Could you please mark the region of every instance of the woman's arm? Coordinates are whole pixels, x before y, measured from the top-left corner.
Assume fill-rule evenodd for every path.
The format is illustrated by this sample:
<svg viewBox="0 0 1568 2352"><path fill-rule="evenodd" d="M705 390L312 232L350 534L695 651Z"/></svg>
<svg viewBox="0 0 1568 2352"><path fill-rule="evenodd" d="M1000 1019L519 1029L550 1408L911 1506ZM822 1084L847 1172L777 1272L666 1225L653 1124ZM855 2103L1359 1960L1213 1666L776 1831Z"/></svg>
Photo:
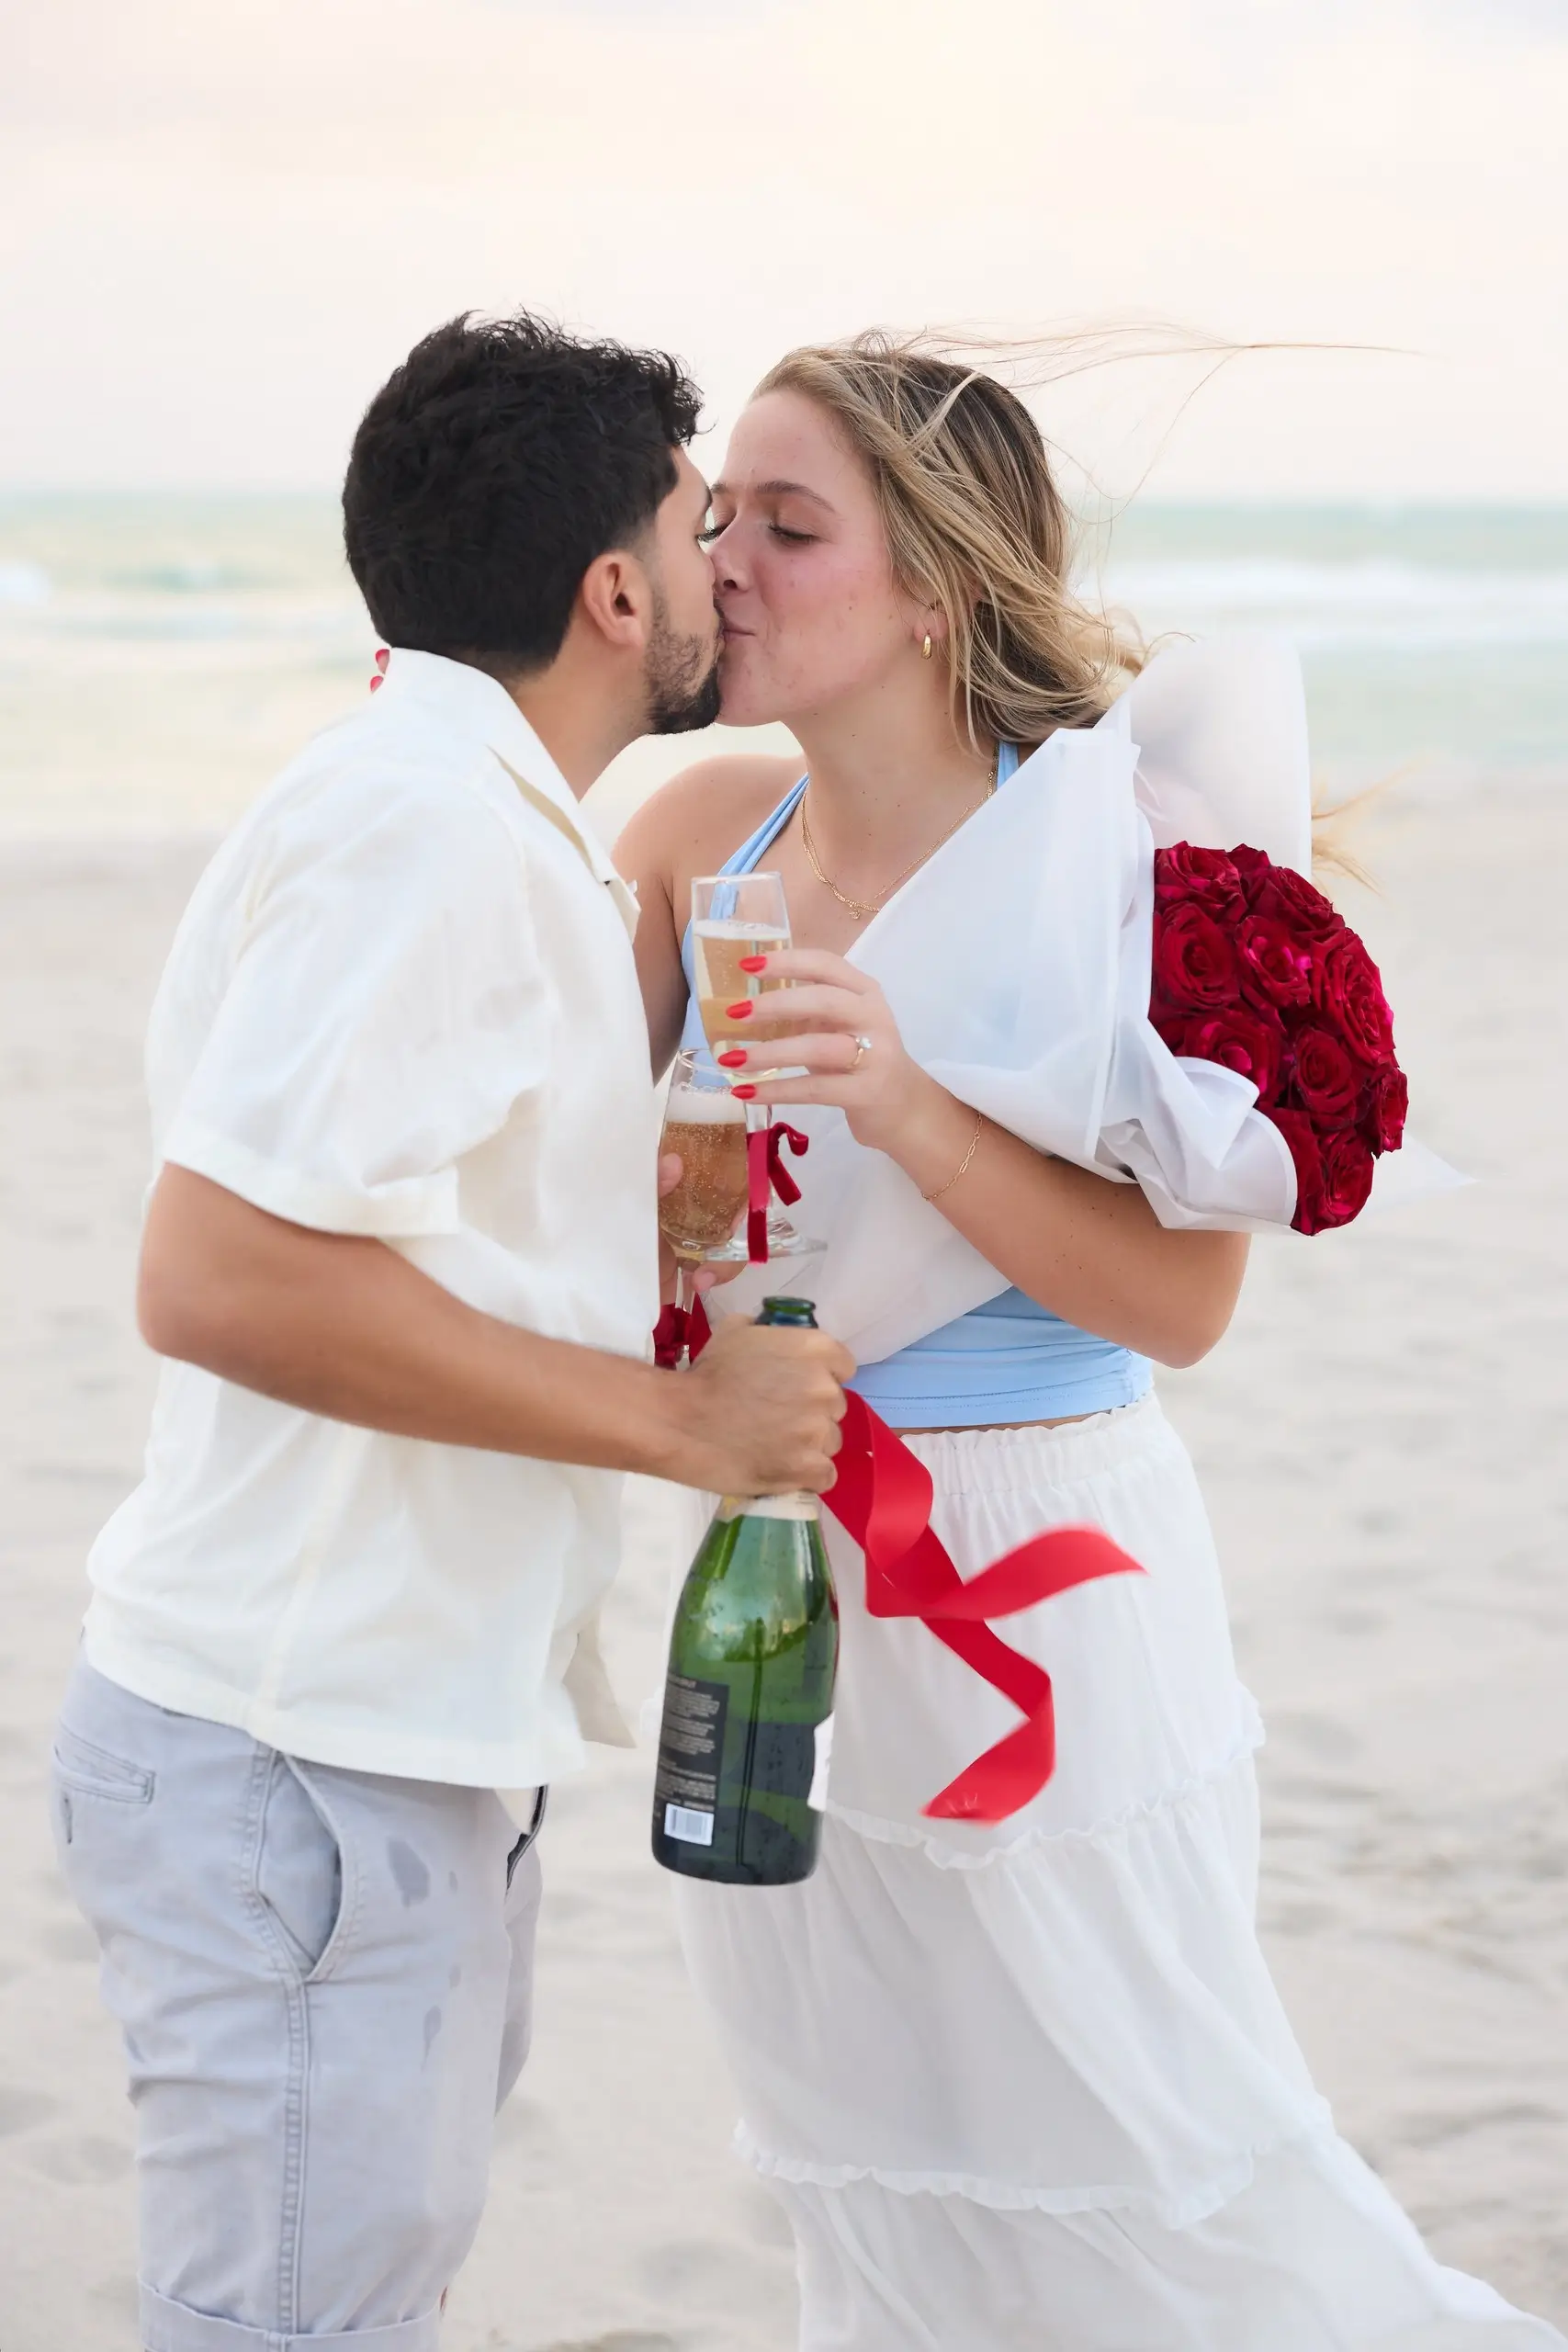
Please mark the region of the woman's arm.
<svg viewBox="0 0 1568 2352"><path fill-rule="evenodd" d="M681 929L677 926L672 904L667 825L658 805L664 796L660 792L632 818L616 841L613 855L618 870L636 890L639 913L633 948L649 1029L652 1072L657 1080L667 1069L677 1049L684 1017L687 990L681 957Z"/></svg>
<svg viewBox="0 0 1568 2352"><path fill-rule="evenodd" d="M952 1223L1007 1279L1037 1303L1080 1328L1176 1367L1194 1363L1219 1340L1235 1310L1247 1256L1247 1237L1232 1233L1164 1229L1140 1190L1042 1154L994 1124L978 1117L909 1058L878 984L842 958L817 951L795 950L769 958L770 972L802 984L790 998L790 1015L821 1022L821 1032L790 1038L789 1057L811 1076L756 1084L751 1091L761 1103L825 1102L842 1107L857 1140L893 1158ZM739 1092L748 1091L744 1065L735 1065ZM856 1035L872 1041L856 1064Z"/></svg>
<svg viewBox="0 0 1568 2352"><path fill-rule="evenodd" d="M1194 1364L1218 1342L1231 1320L1245 1272L1249 1238L1238 1233L1166 1229L1137 1185L1118 1183L1066 1161L1047 1158L987 1120L965 1173L934 1204L1019 1289L1067 1321L1173 1367ZM976 1114L920 1072L929 1093L908 1115L896 1157L923 1191L933 1192L954 1173L975 1138Z"/></svg>

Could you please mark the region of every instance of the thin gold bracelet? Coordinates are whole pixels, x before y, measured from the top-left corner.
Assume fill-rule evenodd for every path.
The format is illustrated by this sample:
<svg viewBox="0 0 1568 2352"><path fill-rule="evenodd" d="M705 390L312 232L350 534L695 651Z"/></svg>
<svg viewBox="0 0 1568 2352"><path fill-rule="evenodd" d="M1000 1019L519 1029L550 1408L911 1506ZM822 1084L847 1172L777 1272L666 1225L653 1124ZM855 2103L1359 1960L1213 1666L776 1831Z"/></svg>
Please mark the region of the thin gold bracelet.
<svg viewBox="0 0 1568 2352"><path fill-rule="evenodd" d="M975 1115L975 1129L967 1148L956 1170L941 1187L921 1196L928 1203L934 1203L953 1187L967 1171L974 1159L979 1144L985 1125L984 1115L976 1112Z"/></svg>

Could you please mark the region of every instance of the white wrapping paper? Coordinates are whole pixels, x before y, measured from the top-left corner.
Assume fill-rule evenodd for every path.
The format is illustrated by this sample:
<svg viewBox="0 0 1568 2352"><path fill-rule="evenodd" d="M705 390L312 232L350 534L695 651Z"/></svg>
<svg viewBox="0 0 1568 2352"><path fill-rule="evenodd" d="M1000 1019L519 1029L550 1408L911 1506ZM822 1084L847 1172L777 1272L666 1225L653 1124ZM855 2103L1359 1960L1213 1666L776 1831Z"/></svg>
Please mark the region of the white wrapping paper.
<svg viewBox="0 0 1568 2352"><path fill-rule="evenodd" d="M1305 875L1311 864L1311 803L1304 702L1298 662L1282 639L1239 635L1164 650L1092 729L1058 730L890 900L856 941L848 958L881 983L910 1055L957 1096L1031 1144L1118 1182L1138 1182L1165 1226L1266 1232L1288 1230L1295 1204L1294 1167L1281 1135L1256 1108L1252 1083L1215 1065L1173 1057L1148 1022L1155 849L1180 841L1225 849L1245 842ZM708 1298L715 1315L751 1311L769 1289L814 1297L820 1321L865 1362L881 1360L1009 1287L886 1156L857 1145L837 1109L794 1105L784 1115L810 1135L810 1153L790 1164L803 1193L791 1220L824 1245L818 1253L751 1270ZM1407 1158L1404 1196L1460 1182L1429 1154L1409 1146L1379 1171Z"/></svg>

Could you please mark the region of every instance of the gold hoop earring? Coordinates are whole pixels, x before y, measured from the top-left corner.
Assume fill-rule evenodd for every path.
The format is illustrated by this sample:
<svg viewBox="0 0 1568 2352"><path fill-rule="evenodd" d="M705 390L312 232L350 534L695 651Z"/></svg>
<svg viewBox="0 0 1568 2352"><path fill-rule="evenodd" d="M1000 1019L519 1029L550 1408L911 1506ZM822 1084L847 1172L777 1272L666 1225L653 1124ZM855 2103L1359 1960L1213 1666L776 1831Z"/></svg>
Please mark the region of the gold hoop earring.
<svg viewBox="0 0 1568 2352"><path fill-rule="evenodd" d="M931 660L932 652L932 639L929 632L924 636L920 657L925 660Z"/></svg>

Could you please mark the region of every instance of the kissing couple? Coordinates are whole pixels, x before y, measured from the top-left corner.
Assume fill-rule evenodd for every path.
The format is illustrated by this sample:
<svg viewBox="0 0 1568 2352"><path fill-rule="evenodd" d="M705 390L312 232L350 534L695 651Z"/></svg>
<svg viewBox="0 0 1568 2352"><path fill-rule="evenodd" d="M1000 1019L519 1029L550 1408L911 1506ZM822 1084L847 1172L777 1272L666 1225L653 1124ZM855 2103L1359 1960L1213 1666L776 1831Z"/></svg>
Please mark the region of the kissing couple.
<svg viewBox="0 0 1568 2352"><path fill-rule="evenodd" d="M1146 860L1160 841L1251 845L1303 876L1311 859L1300 682L1289 651L1258 639L1145 655L1073 593L1071 523L1031 413L996 376L880 335L790 353L758 388L711 486L691 458L701 398L676 361L515 318L454 321L420 343L366 412L344 486L347 559L390 660L374 699L311 743L253 806L197 886L152 1008L147 1061L156 1170L142 1240L138 1315L163 1363L144 1477L92 1551L92 1598L56 1737L52 1803L63 1870L99 1941L137 2117L143 2352L430 2352L484 2203L492 2117L525 2063L545 1793L598 1740L627 1739L598 1650L597 1611L616 1568L623 1472L742 1497L829 1487L850 1381L930 1474L935 1527L964 1577L1054 1525L1099 1525L1141 1566L1010 1619L1008 1643L1056 1681L1059 1769L1002 1819L933 1819L930 1795L1017 1717L922 1624L872 1616L853 1544L832 1532L843 1627L838 1733L820 1867L795 1888L677 1887L683 1942L739 2086L743 2146L790 2213L807 2352L1337 2352L1562 2346L1557 2332L1437 2263L1316 2098L1256 1943L1256 1710L1235 1674L1213 1543L1190 1464L1154 1396L1151 1363L1191 1363L1224 1333L1255 1232L1291 1223L1297 1179L1231 1071L1229 1126L1148 1024ZM700 1047L687 933L692 877L767 864L793 910L791 1076L737 1039L722 1057L735 1092L807 1123L819 1332L754 1327L749 1274L715 1297L716 1337L680 1375L648 1361L660 1300L655 1088L682 1039ZM789 725L805 760L709 759L657 793L608 856L577 804L620 749L724 719Z"/></svg>

